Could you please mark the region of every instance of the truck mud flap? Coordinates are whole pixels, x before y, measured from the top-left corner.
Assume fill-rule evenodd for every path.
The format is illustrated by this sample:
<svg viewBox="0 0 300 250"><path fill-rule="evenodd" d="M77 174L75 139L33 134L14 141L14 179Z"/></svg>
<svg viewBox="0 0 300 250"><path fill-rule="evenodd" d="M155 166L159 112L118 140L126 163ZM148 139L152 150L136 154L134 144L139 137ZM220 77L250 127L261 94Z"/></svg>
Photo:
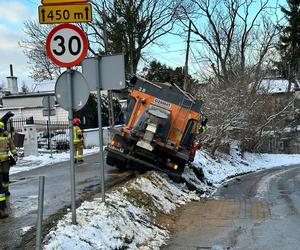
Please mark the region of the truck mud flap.
<svg viewBox="0 0 300 250"><path fill-rule="evenodd" d="M130 161L133 161L146 167L152 169L163 172L171 176L176 178L181 177L181 174L167 169L161 168L155 165L137 158L120 152L115 150L108 147L106 147L105 150L114 155L119 159L125 158Z"/></svg>

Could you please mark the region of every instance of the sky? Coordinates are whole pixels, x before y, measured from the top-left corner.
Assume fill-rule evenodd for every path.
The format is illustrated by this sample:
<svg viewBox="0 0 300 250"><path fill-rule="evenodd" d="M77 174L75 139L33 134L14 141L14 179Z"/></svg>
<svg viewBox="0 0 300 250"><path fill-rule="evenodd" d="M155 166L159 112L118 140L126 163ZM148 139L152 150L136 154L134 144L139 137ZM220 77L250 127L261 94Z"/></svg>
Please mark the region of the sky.
<svg viewBox="0 0 300 250"><path fill-rule="evenodd" d="M12 63L14 67L14 76L18 77L19 88L23 82L30 87L33 86L33 80L29 77L30 71L28 60L24 54L22 49L18 44L25 36L23 30L25 21L31 18L38 19L38 7L40 4L40 0L0 0L0 10L6 10L1 12L0 21L0 84L6 83L6 77L10 75L9 66ZM184 54L185 44L184 42L186 38L179 39L179 37L174 40L174 38L168 38L172 40L167 48L161 49L165 51L161 53L160 49L157 47L155 52L151 51L151 56L147 58L155 58L160 57L162 62L172 66L183 66L184 62ZM150 56L150 53L146 54ZM172 51L174 52L167 52Z"/></svg>
<svg viewBox="0 0 300 250"><path fill-rule="evenodd" d="M33 81L29 77L29 69L27 63L27 59L23 53L22 48L19 47L18 42L24 38L24 33L22 32L23 26L24 21L30 18L36 18L37 14L37 1L33 0L0 0L0 8L1 12L0 21L0 84L6 81L6 77L9 76L9 65L13 63L14 69L14 75L18 77L19 86L23 81L27 84Z"/></svg>
<svg viewBox="0 0 300 250"><path fill-rule="evenodd" d="M9 65L13 63L14 69L14 75L18 77L19 88L23 82L30 87L34 87L33 80L29 77L30 71L28 60L19 46L18 44L20 40L24 39L25 35L23 31L24 23L27 20L31 18L37 19L38 15L38 5L40 5L40 0L0 0L0 8L1 12L0 21L0 84L6 83L6 77L9 76ZM145 54L148 59L155 59L159 58L159 61L173 67L177 67L184 66L186 45L186 37L185 33L182 37L167 35L164 39L166 46L162 48L155 45L145 50ZM195 61L196 55L195 57L196 50L191 43L190 59L189 64L190 62L189 73L194 76L201 66ZM285 2L284 0L280 0L280 2Z"/></svg>

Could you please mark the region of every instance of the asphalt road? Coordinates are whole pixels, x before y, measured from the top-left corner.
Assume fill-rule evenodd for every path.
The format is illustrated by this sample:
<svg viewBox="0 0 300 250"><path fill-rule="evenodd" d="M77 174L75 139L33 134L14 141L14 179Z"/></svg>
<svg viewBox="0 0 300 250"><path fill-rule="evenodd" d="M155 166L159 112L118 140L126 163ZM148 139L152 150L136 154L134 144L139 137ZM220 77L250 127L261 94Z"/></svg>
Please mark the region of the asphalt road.
<svg viewBox="0 0 300 250"><path fill-rule="evenodd" d="M173 233L168 245L161 249L199 249L244 249L279 250L300 249L300 166L273 169L247 175L237 178L218 190L212 198L204 202L193 202L181 210L171 224L170 227Z"/></svg>
<svg viewBox="0 0 300 250"><path fill-rule="evenodd" d="M9 209L10 217L6 219L0 220L0 249L28 249L21 244L24 233L30 227L35 227L36 223L37 215L38 187L38 180L41 175L45 176L45 189L44 212L44 220L66 207L70 207L71 202L70 197L70 166L69 162L63 162L61 163L43 167L29 171L16 174L11 176L11 187L10 185L11 196L9 202ZM87 195L96 191L100 191L101 187L99 156L97 154L85 157L85 162L80 164L75 165L76 169L76 198L79 199ZM105 168L105 182L106 188L110 187L127 179L132 175L132 171L120 171L110 167Z"/></svg>

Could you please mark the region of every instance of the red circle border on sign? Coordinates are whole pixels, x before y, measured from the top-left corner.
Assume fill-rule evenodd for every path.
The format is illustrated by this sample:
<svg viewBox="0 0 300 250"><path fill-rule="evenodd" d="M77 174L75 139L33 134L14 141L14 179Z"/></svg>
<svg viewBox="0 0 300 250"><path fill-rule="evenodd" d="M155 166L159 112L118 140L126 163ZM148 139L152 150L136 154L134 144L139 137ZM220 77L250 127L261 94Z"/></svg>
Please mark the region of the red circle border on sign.
<svg viewBox="0 0 300 250"><path fill-rule="evenodd" d="M49 57L53 62L59 66L64 67L71 67L77 65L86 57L88 49L88 41L86 36L83 30L79 28L79 27L72 24L67 23L63 23L53 28L48 35L46 41L46 51ZM75 60L71 62L66 63L59 60L53 55L50 47L50 43L52 38L57 31L65 28L71 29L77 32L80 36L83 42L83 49L81 54L80 57Z"/></svg>

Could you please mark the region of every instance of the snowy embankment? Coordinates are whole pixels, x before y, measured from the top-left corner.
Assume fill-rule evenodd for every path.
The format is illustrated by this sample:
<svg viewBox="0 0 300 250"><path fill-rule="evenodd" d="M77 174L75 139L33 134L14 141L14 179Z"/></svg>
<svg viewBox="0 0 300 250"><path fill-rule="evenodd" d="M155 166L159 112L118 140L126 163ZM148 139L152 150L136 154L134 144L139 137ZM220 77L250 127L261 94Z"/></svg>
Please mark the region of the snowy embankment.
<svg viewBox="0 0 300 250"><path fill-rule="evenodd" d="M229 156L222 155L216 158L212 158L202 151L197 153L194 163L194 168L188 168L183 177L189 184L177 184L173 182L165 175L154 172L149 172L116 188L108 193L106 202L104 205L99 198L89 202L84 202L77 210L77 225L71 225L71 213L65 215L63 219L59 221L56 227L51 230L44 240L44 249L153 249L157 249L166 242L169 237L169 232L164 226L159 224L159 216L171 213L178 207L192 200L199 200L201 195L208 196L225 180L232 176L252 171L279 166L287 166L300 163L300 155L288 155L246 154L242 159L236 150ZM197 168L202 168L205 176L206 180L202 182L197 178L198 174ZM192 186L197 187L198 192L188 190L187 186Z"/></svg>
<svg viewBox="0 0 300 250"><path fill-rule="evenodd" d="M229 155L219 155L213 158L204 151L198 151L193 164L197 168L202 168L204 175L206 179L206 183L201 182L194 173L193 169L187 169L184 174L184 177L187 182L195 186L199 189L209 194L218 187L225 181L231 177L238 175L260 170L276 167L286 166L290 166L296 164L300 164L300 154L263 154L245 153L243 158L237 149L232 149Z"/></svg>

